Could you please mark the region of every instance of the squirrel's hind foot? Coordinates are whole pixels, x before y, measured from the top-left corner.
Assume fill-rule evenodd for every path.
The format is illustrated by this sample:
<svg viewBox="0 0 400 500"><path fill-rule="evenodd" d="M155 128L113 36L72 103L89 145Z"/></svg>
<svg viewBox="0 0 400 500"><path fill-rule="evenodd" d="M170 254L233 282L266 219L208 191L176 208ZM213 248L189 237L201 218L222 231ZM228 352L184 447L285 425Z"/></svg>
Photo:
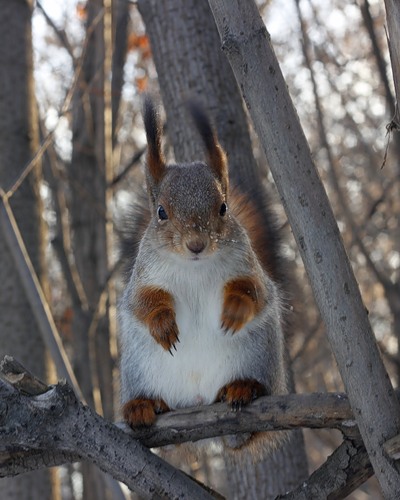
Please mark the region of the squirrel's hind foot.
<svg viewBox="0 0 400 500"><path fill-rule="evenodd" d="M122 411L124 420L132 427L149 426L155 422L157 414L165 413L170 410L167 404L161 399L156 399L136 398L138 399L133 399L124 404Z"/></svg>
<svg viewBox="0 0 400 500"><path fill-rule="evenodd" d="M263 395L266 395L267 391L266 387L256 380L254 379L246 379L244 380L237 380L227 384L220 389L217 396L216 401L225 401L231 406L233 411L238 411L244 405L248 404L255 399Z"/></svg>

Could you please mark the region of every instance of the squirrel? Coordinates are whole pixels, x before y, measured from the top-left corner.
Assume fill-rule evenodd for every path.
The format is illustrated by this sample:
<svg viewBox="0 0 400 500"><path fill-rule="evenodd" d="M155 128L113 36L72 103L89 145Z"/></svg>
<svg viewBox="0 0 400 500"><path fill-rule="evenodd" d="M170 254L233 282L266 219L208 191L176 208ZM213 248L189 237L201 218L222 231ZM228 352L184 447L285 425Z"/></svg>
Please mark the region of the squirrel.
<svg viewBox="0 0 400 500"><path fill-rule="evenodd" d="M132 264L128 273L126 286L119 304L121 392L123 418L131 427L152 425L159 414L173 409L224 401L235 411L261 395L284 394L288 393L283 327L284 308L276 238L263 194L256 185L253 193L241 193L238 187L230 187L227 157L205 112L197 103L189 103L193 121L205 146L207 163L198 161L187 164L167 164L161 149L161 129L158 115L151 98L145 97L143 117L148 146L145 173L149 205L141 207L138 224L142 229L134 236ZM256 432L245 438L231 436L224 441L230 448L238 449L260 441L264 450L272 450L286 437L286 431Z"/></svg>

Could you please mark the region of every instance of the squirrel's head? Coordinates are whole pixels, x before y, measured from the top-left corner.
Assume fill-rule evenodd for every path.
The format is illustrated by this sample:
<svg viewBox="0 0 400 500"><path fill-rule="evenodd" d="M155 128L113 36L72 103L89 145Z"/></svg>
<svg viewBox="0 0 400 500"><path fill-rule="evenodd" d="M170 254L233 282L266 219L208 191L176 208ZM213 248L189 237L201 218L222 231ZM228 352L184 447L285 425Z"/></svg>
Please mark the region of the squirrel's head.
<svg viewBox="0 0 400 500"><path fill-rule="evenodd" d="M144 105L144 121L148 145L146 179L152 214L152 227L156 228L156 232L160 245L168 250L194 260L213 254L219 247L220 242L226 236L229 213L227 213L228 171L226 156L204 111L196 105L190 104L190 110L195 124L204 142L207 155L207 163L197 162L186 164L177 164L167 165L161 150L161 130L155 109L151 101L147 98Z"/></svg>

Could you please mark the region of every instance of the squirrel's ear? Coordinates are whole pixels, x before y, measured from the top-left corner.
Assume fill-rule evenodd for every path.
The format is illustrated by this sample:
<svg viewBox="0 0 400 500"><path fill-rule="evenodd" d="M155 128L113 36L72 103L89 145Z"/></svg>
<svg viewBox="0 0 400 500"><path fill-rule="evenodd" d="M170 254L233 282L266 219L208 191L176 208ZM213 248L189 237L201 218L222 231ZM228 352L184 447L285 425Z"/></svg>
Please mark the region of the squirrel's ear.
<svg viewBox="0 0 400 500"><path fill-rule="evenodd" d="M195 124L205 145L208 156L208 164L220 182L224 194L227 194L229 181L228 172L228 167L226 154L219 142L216 133L211 125L208 117L203 108L199 104L194 101L190 101L188 104L189 109Z"/></svg>
<svg viewBox="0 0 400 500"><path fill-rule="evenodd" d="M158 116L153 103L150 97L146 95L144 99L143 110L143 118L147 140L148 147L147 154L147 163L148 173L152 180L152 182L157 184L161 181L165 174L166 166L164 158L161 149L161 131Z"/></svg>

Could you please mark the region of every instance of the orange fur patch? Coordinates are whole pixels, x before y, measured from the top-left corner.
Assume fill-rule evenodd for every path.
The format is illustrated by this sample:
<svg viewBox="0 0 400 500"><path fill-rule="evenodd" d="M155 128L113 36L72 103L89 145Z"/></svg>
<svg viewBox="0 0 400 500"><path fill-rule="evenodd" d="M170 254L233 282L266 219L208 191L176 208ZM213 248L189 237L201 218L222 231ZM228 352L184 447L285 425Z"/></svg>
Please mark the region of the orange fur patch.
<svg viewBox="0 0 400 500"><path fill-rule="evenodd" d="M267 393L265 386L256 380L252 379L246 379L244 380L237 380L227 384L220 389L217 396L217 401L224 401L231 405L234 410L240 409L242 405L248 404L255 399Z"/></svg>
<svg viewBox="0 0 400 500"><path fill-rule="evenodd" d="M216 139L213 149L208 151L208 163L216 175L221 184L222 191L225 195L228 190L229 181L228 174L228 168L226 155L224 151Z"/></svg>
<svg viewBox="0 0 400 500"><path fill-rule="evenodd" d="M171 350L178 341L179 332L175 320L174 301L172 296L166 291L156 287L141 287L135 297L133 310L136 317L149 328L149 330L154 339L166 350L172 354Z"/></svg>
<svg viewBox="0 0 400 500"><path fill-rule="evenodd" d="M264 288L259 280L253 277L237 278L226 283L224 289L224 298L221 322L221 328L225 330L234 333L239 330L254 318L261 310L264 306L266 301L266 293Z"/></svg>
<svg viewBox="0 0 400 500"><path fill-rule="evenodd" d="M169 408L163 400L159 399L155 400L153 399L137 398L129 401L123 406L122 411L124 420L132 427L145 426L152 425L156 419L156 415L169 411Z"/></svg>
<svg viewBox="0 0 400 500"><path fill-rule="evenodd" d="M256 203L252 201L251 197L238 191L237 189L233 189L230 194L229 201L229 208L238 221L245 229L251 241L252 247L258 258L262 266L271 278L278 282L282 280L280 268L278 261L277 238L274 229L269 220L265 221L266 213L266 208L259 209Z"/></svg>
<svg viewBox="0 0 400 500"><path fill-rule="evenodd" d="M166 171L166 167L163 156L160 150L149 144L148 148L147 159L147 166L150 174L156 183L158 183L162 180L164 176Z"/></svg>

